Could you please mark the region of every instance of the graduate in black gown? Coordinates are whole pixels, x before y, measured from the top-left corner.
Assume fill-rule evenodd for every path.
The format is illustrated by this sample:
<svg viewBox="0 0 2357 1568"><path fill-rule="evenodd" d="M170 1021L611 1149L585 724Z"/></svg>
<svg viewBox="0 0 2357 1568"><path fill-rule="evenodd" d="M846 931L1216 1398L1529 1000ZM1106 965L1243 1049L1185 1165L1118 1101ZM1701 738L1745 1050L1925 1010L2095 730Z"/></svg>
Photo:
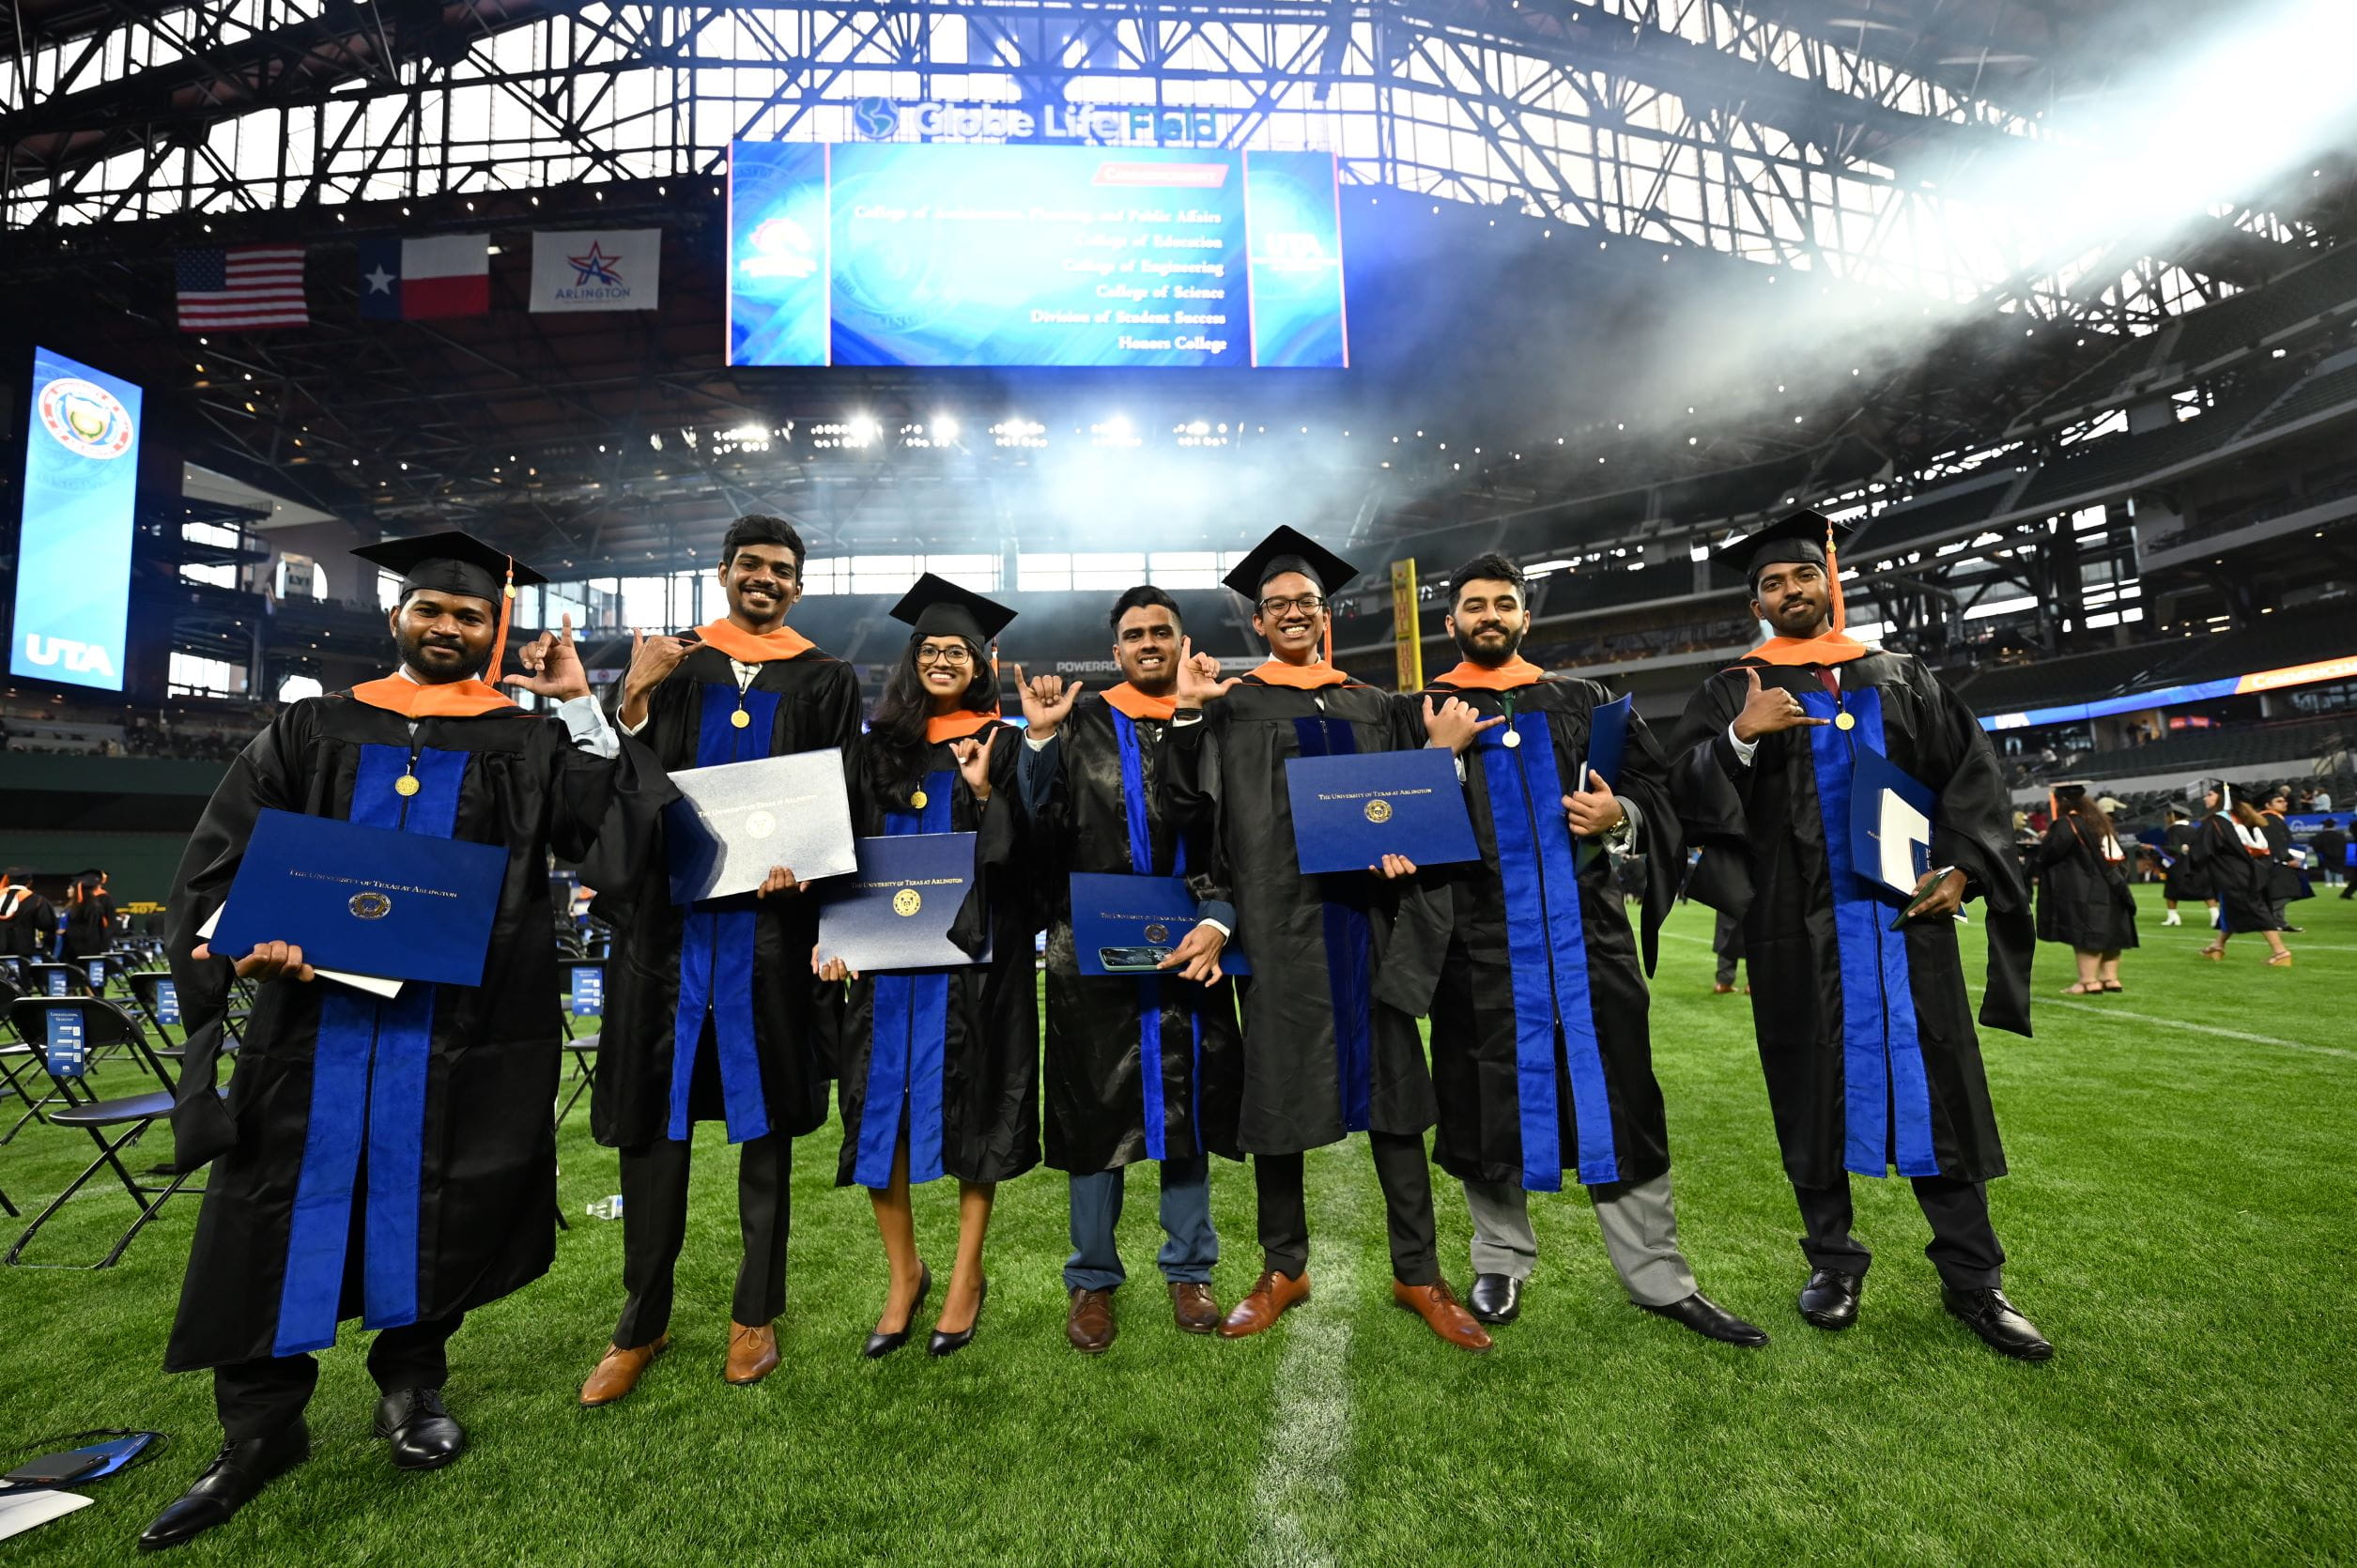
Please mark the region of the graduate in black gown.
<svg viewBox="0 0 2357 1568"><path fill-rule="evenodd" d="M837 1183L868 1187L890 1274L885 1305L862 1353L875 1359L904 1344L932 1278L917 1247L910 1185L953 1176L960 1186L960 1229L955 1266L928 1349L939 1357L971 1342L987 1294L982 1252L996 1186L1039 1163L1039 1023L1034 950L1039 925L1032 890L1024 877L1025 829L1016 777L1020 734L999 718L993 642L1013 611L928 573L891 611L914 629L865 732L846 755L853 828L859 836L975 833L975 881L949 936L968 953L989 952L986 963L932 970L855 974L839 960L812 961L823 980L850 982L838 1091L843 1128Z"/></svg>
<svg viewBox="0 0 2357 1568"><path fill-rule="evenodd" d="M591 1106L596 1141L620 1151L625 1302L606 1353L582 1387L581 1404L600 1407L625 1396L668 1343L675 1263L686 1236L693 1125L719 1121L737 1152L737 1203L742 1249L722 1377L739 1386L761 1380L778 1365L774 1321L784 1306L793 1138L819 1129L827 1116L828 1068L822 1045L821 986L807 969L818 912L788 866L774 867L759 890L686 908L672 903L660 818L621 837L644 852L636 866L584 868L599 890L600 915L616 928ZM681 636L638 638L614 715L623 732L639 738L670 771L850 746L860 730L858 683L850 666L824 653L786 623L800 595L804 544L785 519L757 514L737 519L724 538L716 577L730 607L725 616Z"/></svg>
<svg viewBox="0 0 2357 1568"><path fill-rule="evenodd" d="M2285 932L2297 933L2303 930L2290 920L2290 904L2315 897L2307 874L2294 854L2294 839L2287 820L2290 806L2288 792L2279 788L2265 790L2261 812L2265 819L2272 863L2269 884L2276 924Z"/></svg>
<svg viewBox="0 0 2357 1568"><path fill-rule="evenodd" d="M1581 771L1591 752L1591 715L1610 698L1595 682L1551 678L1518 653L1530 623L1524 575L1507 559L1491 553L1470 560L1453 575L1447 628L1463 656L1417 704L1419 718L1468 707L1482 720L1459 756L1480 860L1436 869L1454 904L1449 945L1430 1015L1431 1061L1439 1115L1432 1159L1461 1182L1473 1221L1471 1313L1486 1323L1513 1322L1538 1253L1525 1193L1562 1191L1567 1176L1587 1188L1610 1258L1633 1303L1711 1339L1756 1348L1769 1336L1702 1296L1678 1243L1663 1100L1652 1068L1647 977L1686 858L1661 754L1641 718L1628 717L1624 756L1610 785ZM1625 856L1642 870L1641 955L1612 873Z"/></svg>
<svg viewBox="0 0 2357 1568"><path fill-rule="evenodd" d="M506 629L506 557L460 533L439 533L354 552L404 576L391 622L402 664L390 677L290 704L234 761L190 839L171 898L166 945L189 1033L185 1068L172 1117L178 1170L212 1164L164 1365L172 1372L211 1367L225 1443L196 1483L150 1525L142 1546L173 1546L225 1520L268 1481L308 1457L303 1410L340 1320L357 1315L375 1333L368 1366L383 1395L375 1422L396 1467L429 1469L458 1457L465 1436L441 1401L448 1341L466 1314L545 1274L553 1257L556 1164L551 1113L561 1060L547 855L585 855L617 793L670 798L669 781L612 732L592 698L567 626L523 650L526 670L502 683L561 702L556 716L522 711L489 683ZM266 807L505 849L508 862L480 986L408 983L390 1001L314 975L296 930L242 955L212 955L201 936L227 896L259 813ZM225 1102L215 1092L233 972L259 987ZM515 565L514 581L542 580Z"/></svg>
<svg viewBox="0 0 2357 1568"><path fill-rule="evenodd" d="M2203 901L2214 923L2217 900L2206 872L2193 853L2197 828L2186 809L2171 806L2161 847L2167 857L2164 879L2164 926L2175 927L2183 924L2178 905L2181 901Z"/></svg>
<svg viewBox="0 0 2357 1568"><path fill-rule="evenodd" d="M2288 968L2294 961L2282 937L2283 922L2275 899L2274 844L2266 816L2247 801L2240 798L2226 780L2217 777L2202 784L2203 813L2191 847L2192 858L2219 899L2218 935L2199 951L2206 960L2223 961L2230 936L2250 930L2261 934L2269 947L2268 965Z"/></svg>
<svg viewBox="0 0 2357 1568"><path fill-rule="evenodd" d="M2110 817L2090 798L2085 783L2060 783L2053 788L2053 820L2037 854L2037 934L2041 940L2071 947L2077 962L2077 980L2061 994L2078 996L2124 991L2118 973L2120 952L2136 946L2135 903L2128 877L2128 858Z"/></svg>
<svg viewBox="0 0 2357 1568"><path fill-rule="evenodd" d="M1209 1283L1220 1251L1209 1207L1209 1153L1235 1159L1241 1049L1233 985L1224 977L1219 960L1238 918L1231 904L1198 896L1194 919L1155 976L1083 976L1072 938L1071 873L1193 877L1198 888L1209 886L1208 834L1178 831L1161 788L1183 635L1178 604L1163 590L1143 584L1124 592L1110 611L1114 658L1126 679L1099 695L1052 674L1018 679L1026 723L1020 770L1033 822L1033 860L1046 908L1045 1162L1068 1173L1072 1252L1065 1264L1068 1343L1087 1355L1107 1350L1115 1338L1114 1293L1126 1278L1115 1241L1127 1166L1143 1160L1156 1161L1164 1242L1158 1260L1182 1331L1213 1333L1221 1317Z"/></svg>
<svg viewBox="0 0 2357 1568"><path fill-rule="evenodd" d="M1285 774L1287 759L1406 749L1427 744L1405 707L1319 657L1329 626L1327 597L1357 575L1348 563L1287 527L1269 535L1225 580L1254 605L1253 624L1271 656L1247 675L1222 679L1218 662L1185 646L1169 750L1168 785L1177 820L1211 830L1214 893L1237 906L1239 942L1254 971L1241 988L1244 1051L1239 1145L1253 1156L1264 1268L1254 1288L1224 1319L1220 1332L1232 1338L1261 1332L1309 1294L1303 1151L1366 1132L1384 1199L1395 1299L1415 1309L1442 1338L1468 1350L1487 1350L1489 1337L1456 1300L1438 1268L1424 1130L1435 1117L1430 1074L1414 1020L1429 1008L1445 938L1446 899L1401 855L1365 871L1306 876L1300 871ZM1470 712L1458 712L1434 730L1434 744L1449 745L1474 726Z"/></svg>
<svg viewBox="0 0 2357 1568"><path fill-rule="evenodd" d="M1719 552L1750 584L1751 608L1776 634L1693 695L1672 745L1672 791L1690 840L1706 847L1690 896L1745 917L1755 1028L1783 1161L1801 1210L1811 1273L1799 1298L1802 1316L1822 1329L1853 1323L1870 1253L1853 1235L1849 1176L1906 1176L1933 1232L1930 1248L1948 1309L1995 1348L2021 1359L2044 1360L2053 1349L1999 1289L2004 1253L1990 1221L1984 1183L2006 1171L1952 918L1967 898L1981 899L1991 954L1980 1022L2028 1035L2027 977L2034 940L2000 764L1972 714L1918 658L1866 647L1842 632L1831 524L1804 511ZM1871 751L1936 792L1930 825L1930 865L1894 931L1902 902L1854 863L1851 824L1854 775Z"/></svg>

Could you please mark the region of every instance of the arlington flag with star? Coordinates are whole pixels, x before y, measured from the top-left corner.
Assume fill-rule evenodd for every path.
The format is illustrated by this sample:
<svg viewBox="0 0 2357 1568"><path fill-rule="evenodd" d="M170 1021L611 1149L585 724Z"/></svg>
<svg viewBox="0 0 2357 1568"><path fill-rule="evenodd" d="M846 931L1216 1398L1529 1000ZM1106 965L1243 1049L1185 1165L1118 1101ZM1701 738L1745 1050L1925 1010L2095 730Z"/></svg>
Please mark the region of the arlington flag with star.
<svg viewBox="0 0 2357 1568"><path fill-rule="evenodd" d="M661 229L534 232L529 309L534 312L630 311L656 309L658 301Z"/></svg>

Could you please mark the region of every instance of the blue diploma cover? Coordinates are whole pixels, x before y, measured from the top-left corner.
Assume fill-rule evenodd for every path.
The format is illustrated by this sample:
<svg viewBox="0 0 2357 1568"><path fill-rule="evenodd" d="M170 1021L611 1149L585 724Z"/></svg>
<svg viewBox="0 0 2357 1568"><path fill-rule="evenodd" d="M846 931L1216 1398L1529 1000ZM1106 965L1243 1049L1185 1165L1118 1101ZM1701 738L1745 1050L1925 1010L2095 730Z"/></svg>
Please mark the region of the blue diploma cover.
<svg viewBox="0 0 2357 1568"><path fill-rule="evenodd" d="M1580 776L1569 785L1575 791L1585 791L1589 782L1587 775L1591 770L1601 777L1608 789L1616 788L1626 742L1627 728L1632 710L1632 697L1626 695L1594 708L1590 715L1588 753Z"/></svg>
<svg viewBox="0 0 2357 1568"><path fill-rule="evenodd" d="M871 837L855 839L856 874L824 887L816 954L821 961L839 958L857 973L964 966L989 961L970 956L947 936L975 876L976 834L954 833Z"/></svg>
<svg viewBox="0 0 2357 1568"><path fill-rule="evenodd" d="M1288 759L1286 765L1299 869L1304 874L1365 870L1388 853L1398 853L1420 866L1476 860L1480 856L1453 757L1446 749L1427 747L1411 750Z"/></svg>
<svg viewBox="0 0 2357 1568"><path fill-rule="evenodd" d="M1074 872L1070 879L1071 923L1078 971L1085 976L1178 976L1178 970L1161 971L1157 966L1197 924L1199 901L1182 878ZM1219 957L1223 972L1232 975L1250 975L1250 965L1230 940Z"/></svg>
<svg viewBox="0 0 2357 1568"><path fill-rule="evenodd" d="M1933 792L1862 743L1856 747L1851 797L1851 853L1854 871L1878 894L1910 898L1922 876L1932 869L1930 855L1932 819L1936 806Z"/></svg>
<svg viewBox="0 0 2357 1568"><path fill-rule="evenodd" d="M266 809L260 813L209 945L221 957L242 956L259 944L279 941L299 944L311 966L390 979L470 986L480 984L508 857L502 847L358 825L342 820Z"/></svg>
<svg viewBox="0 0 2357 1568"><path fill-rule="evenodd" d="M677 771L670 776L683 797L665 808L665 839L672 902L684 904L755 892L773 866L790 869L804 883L850 873L857 868L840 750L831 747L765 759Z"/></svg>

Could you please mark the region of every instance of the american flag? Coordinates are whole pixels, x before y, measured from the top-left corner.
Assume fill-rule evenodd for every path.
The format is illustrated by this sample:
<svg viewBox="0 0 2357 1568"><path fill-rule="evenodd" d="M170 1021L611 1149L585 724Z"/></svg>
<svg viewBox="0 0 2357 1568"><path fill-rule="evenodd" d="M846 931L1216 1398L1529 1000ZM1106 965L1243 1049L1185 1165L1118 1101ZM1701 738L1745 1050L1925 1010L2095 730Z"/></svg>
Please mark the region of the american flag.
<svg viewBox="0 0 2357 1568"><path fill-rule="evenodd" d="M203 331L227 329L308 325L303 279L304 247L298 245L247 245L179 251L176 262L179 325L183 331Z"/></svg>

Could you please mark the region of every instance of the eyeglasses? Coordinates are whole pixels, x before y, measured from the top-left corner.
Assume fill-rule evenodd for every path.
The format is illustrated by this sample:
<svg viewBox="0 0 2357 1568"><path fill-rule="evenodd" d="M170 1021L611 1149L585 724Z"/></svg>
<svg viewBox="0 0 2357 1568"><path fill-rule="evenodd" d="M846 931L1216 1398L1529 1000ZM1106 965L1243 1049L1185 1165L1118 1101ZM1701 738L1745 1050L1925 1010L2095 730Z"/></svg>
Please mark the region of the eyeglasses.
<svg viewBox="0 0 2357 1568"><path fill-rule="evenodd" d="M1325 607L1326 601L1323 596L1316 594L1304 594L1293 597L1271 597L1260 600L1257 607L1263 617L1273 618L1281 615L1288 608L1298 608L1305 612L1314 612Z"/></svg>
<svg viewBox="0 0 2357 1568"><path fill-rule="evenodd" d="M963 666L972 663L973 654L968 647L962 643L945 647L927 645L919 646L916 653L917 663L921 668L935 664L947 666Z"/></svg>

